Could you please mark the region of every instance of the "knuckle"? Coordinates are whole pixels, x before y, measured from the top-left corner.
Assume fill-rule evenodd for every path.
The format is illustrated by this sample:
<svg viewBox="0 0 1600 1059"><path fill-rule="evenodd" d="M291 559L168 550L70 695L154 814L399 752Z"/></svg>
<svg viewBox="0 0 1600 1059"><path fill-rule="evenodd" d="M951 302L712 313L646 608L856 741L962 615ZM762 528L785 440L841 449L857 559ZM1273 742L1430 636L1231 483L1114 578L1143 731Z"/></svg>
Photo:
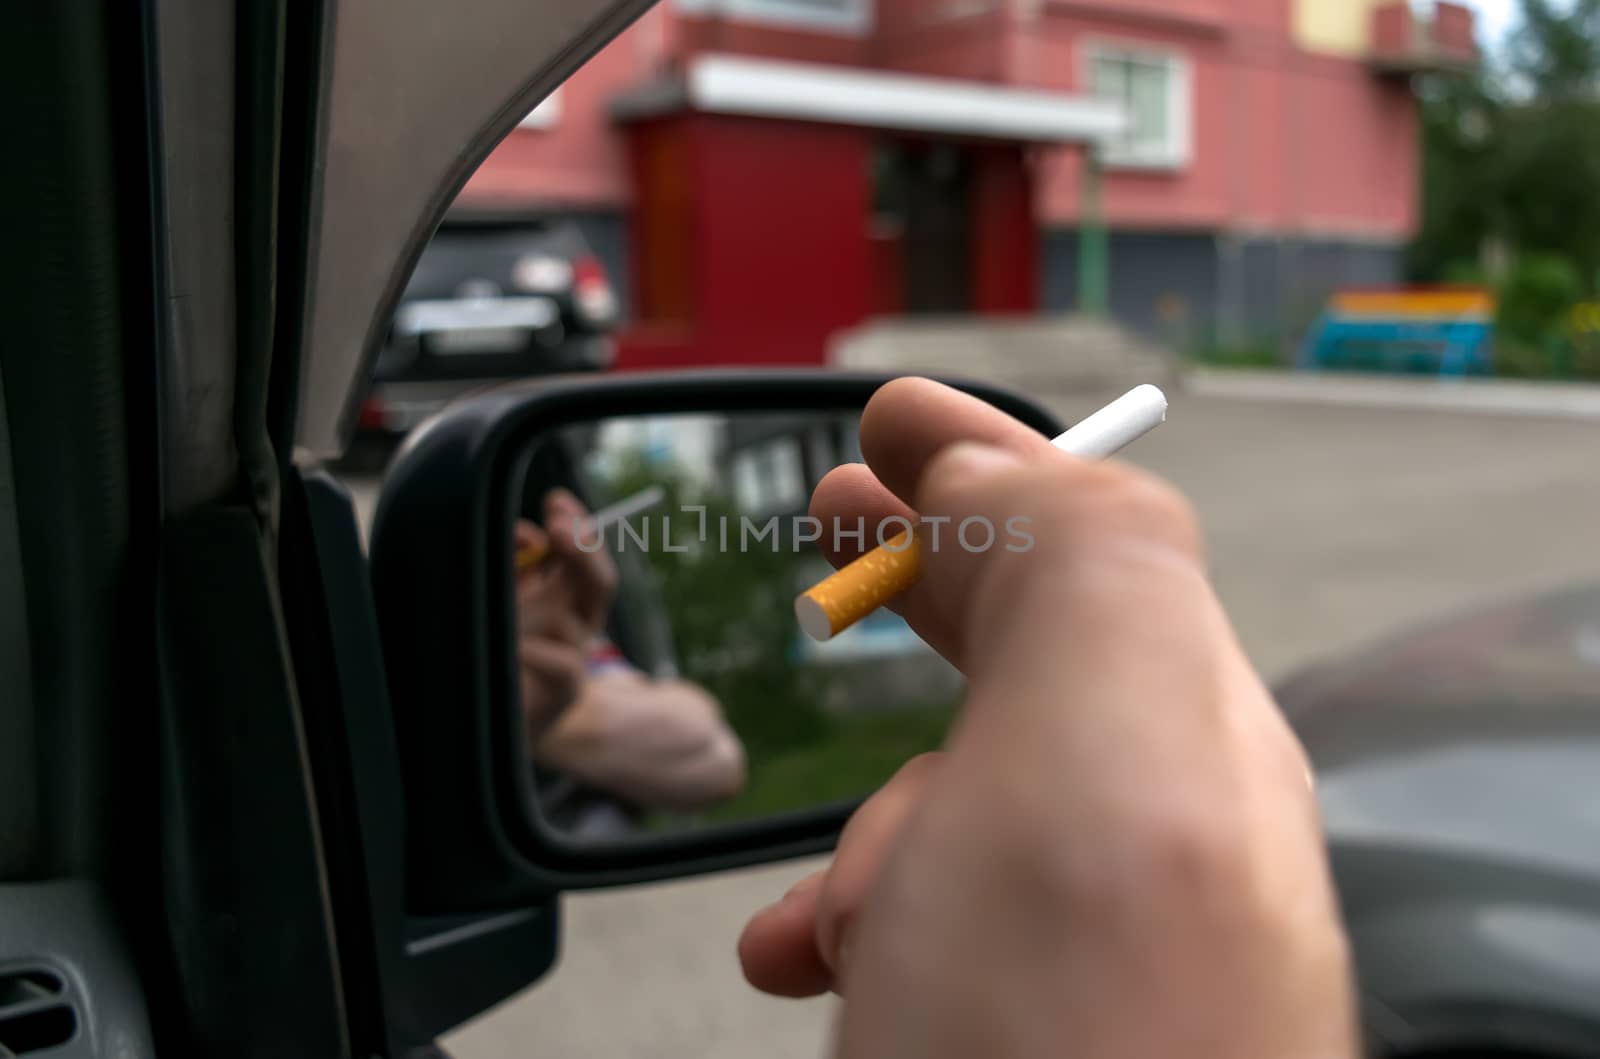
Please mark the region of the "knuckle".
<svg viewBox="0 0 1600 1059"><path fill-rule="evenodd" d="M1164 890L1169 888L1196 896L1233 891L1243 878L1247 861L1244 833L1232 814L1220 811L1208 813L1191 805L1187 807L1165 806L1152 810L1130 829L1129 841L1135 866L1151 884Z"/></svg>
<svg viewBox="0 0 1600 1059"><path fill-rule="evenodd" d="M1181 493L1165 481L1143 473L1131 471L1117 475L1109 499L1123 517L1174 535L1194 536L1197 531L1197 519L1191 505Z"/></svg>
<svg viewBox="0 0 1600 1059"><path fill-rule="evenodd" d="M1189 500L1176 488L1162 479L1126 465L1108 463L1094 466L1071 482L1069 487L1049 490L1061 518L1071 526L1125 537L1151 539L1173 546L1188 554L1199 554L1201 538L1198 516Z"/></svg>
<svg viewBox="0 0 1600 1059"><path fill-rule="evenodd" d="M929 751L917 755L906 761L897 772L891 782L920 782L926 780L934 771L943 757L943 753L936 751Z"/></svg>
<svg viewBox="0 0 1600 1059"><path fill-rule="evenodd" d="M1108 923L1121 921L1146 909L1178 901L1200 908L1216 908L1234 901L1248 890L1249 860L1240 828L1228 826L1231 818L1219 813L1214 817L1189 809L1154 807L1121 820L1110 837L1095 840L1082 835L1040 840L1051 832L1045 821L1036 821L1037 828L1001 829L990 838L1000 846L992 860L1021 884L1020 897L1054 907L1072 908L1090 917L1104 917Z"/></svg>

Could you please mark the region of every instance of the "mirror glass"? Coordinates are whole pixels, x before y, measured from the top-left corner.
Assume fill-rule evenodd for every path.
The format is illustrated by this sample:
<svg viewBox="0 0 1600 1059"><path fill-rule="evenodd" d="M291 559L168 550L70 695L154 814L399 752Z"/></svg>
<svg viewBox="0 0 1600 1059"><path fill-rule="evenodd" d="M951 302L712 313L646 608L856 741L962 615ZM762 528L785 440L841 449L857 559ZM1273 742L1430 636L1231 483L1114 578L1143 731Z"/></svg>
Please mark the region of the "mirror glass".
<svg viewBox="0 0 1600 1059"><path fill-rule="evenodd" d="M860 460L855 412L683 414L618 418L553 429L529 444L513 495L516 664L531 791L542 823L569 838L601 842L765 818L862 797L883 783L908 758L939 746L960 694L961 677L890 611L881 611L825 644L812 641L796 625L794 596L833 571L817 545L831 530L806 516L813 487L832 467Z"/></svg>

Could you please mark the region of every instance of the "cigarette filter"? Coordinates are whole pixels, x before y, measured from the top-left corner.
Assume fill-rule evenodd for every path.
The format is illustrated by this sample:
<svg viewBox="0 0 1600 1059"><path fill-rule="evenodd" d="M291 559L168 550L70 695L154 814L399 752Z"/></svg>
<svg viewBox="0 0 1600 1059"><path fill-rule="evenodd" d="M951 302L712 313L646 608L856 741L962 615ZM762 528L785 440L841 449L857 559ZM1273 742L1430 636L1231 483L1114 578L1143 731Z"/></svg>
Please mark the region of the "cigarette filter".
<svg viewBox="0 0 1600 1059"><path fill-rule="evenodd" d="M795 605L797 618L807 635L818 641L827 641L908 589L921 575L921 553L909 531L903 531L883 545L868 552L797 598Z"/></svg>
<svg viewBox="0 0 1600 1059"><path fill-rule="evenodd" d="M920 546L911 533L905 531L883 545L868 552L800 595L795 602L795 614L806 635L824 642L846 630L914 584L922 572ZM1090 416L1052 441L1053 446L1083 459L1107 458L1165 421L1168 403L1160 388L1143 384Z"/></svg>
<svg viewBox="0 0 1600 1059"><path fill-rule="evenodd" d="M613 525L654 507L665 499L665 490L660 486L652 486L592 515L581 524L578 532L584 537L603 534ZM520 575L543 561L550 552L548 540L518 549L515 559L516 574Z"/></svg>

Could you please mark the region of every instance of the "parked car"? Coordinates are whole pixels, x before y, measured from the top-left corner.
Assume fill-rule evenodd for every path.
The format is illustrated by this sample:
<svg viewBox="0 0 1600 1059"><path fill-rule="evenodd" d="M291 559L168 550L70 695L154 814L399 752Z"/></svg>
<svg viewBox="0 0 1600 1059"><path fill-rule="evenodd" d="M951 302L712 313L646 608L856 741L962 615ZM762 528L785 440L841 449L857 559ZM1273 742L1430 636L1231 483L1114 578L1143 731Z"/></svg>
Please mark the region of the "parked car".
<svg viewBox="0 0 1600 1059"><path fill-rule="evenodd" d="M557 216L463 214L450 215L425 249L401 299L375 367L372 385L359 413L358 430L368 438L397 439L456 396L493 383L553 373L603 371L614 363L619 301L605 269L574 221Z"/></svg>
<svg viewBox="0 0 1600 1059"><path fill-rule="evenodd" d="M1281 684L1276 695L1313 759L1336 880L1354 948L1372 1055L1591 1055L1600 1034L1595 988L1600 981L1600 805L1595 785L1600 762L1600 586L1586 586L1484 609L1401 635L1355 655L1313 667Z"/></svg>

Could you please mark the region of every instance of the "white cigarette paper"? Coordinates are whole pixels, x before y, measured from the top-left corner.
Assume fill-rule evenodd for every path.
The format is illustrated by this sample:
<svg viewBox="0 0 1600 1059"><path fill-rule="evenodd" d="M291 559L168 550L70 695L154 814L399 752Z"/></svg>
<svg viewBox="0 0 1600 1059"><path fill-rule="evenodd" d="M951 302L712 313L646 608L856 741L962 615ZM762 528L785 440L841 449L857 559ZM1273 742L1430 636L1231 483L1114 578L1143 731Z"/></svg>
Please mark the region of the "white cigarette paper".
<svg viewBox="0 0 1600 1059"><path fill-rule="evenodd" d="M575 535L579 542L593 542L594 546L585 550L597 550L607 530L635 515L650 510L666 498L665 489L657 484L583 519L576 528ZM527 546L518 551L515 562L519 574L532 568L544 560L549 553L550 546L547 540L540 544Z"/></svg>
<svg viewBox="0 0 1600 1059"><path fill-rule="evenodd" d="M665 490L661 485L654 485L593 514L580 525L581 532L587 536L602 534L614 524L622 522L635 515L652 509L665 499Z"/></svg>
<svg viewBox="0 0 1600 1059"><path fill-rule="evenodd" d="M1146 384L1137 387L1077 424L1052 441L1053 446L1075 456L1085 459L1106 459L1165 422L1168 404L1164 394L1157 386Z"/></svg>

